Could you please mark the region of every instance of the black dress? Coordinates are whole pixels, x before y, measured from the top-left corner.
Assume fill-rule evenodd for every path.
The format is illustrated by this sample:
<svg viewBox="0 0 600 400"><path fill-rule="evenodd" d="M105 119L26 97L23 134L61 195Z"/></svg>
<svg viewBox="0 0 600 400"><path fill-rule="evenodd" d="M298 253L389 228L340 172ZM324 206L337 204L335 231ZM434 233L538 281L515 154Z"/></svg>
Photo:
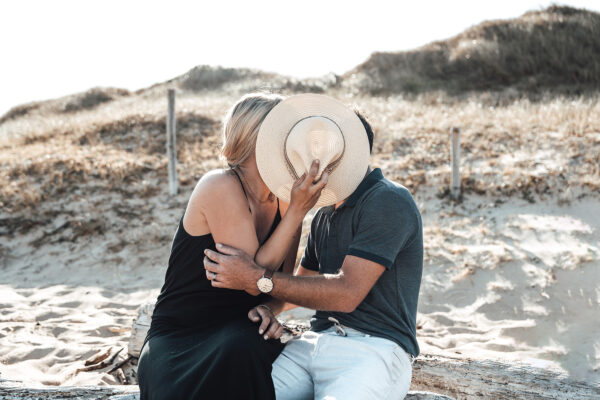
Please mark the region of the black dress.
<svg viewBox="0 0 600 400"><path fill-rule="evenodd" d="M249 320L247 314L250 309L268 300L268 295L252 296L243 291L214 288L206 277L203 261L205 248L215 250L215 243L211 234L192 236L185 231L182 217L173 240L165 282L158 297L150 326L138 361L138 377L141 400L164 399L274 399L275 395L271 375L272 363L284 347L279 340L264 340L258 332L258 324ZM278 205L276 217L267 238L272 234L281 219Z"/></svg>

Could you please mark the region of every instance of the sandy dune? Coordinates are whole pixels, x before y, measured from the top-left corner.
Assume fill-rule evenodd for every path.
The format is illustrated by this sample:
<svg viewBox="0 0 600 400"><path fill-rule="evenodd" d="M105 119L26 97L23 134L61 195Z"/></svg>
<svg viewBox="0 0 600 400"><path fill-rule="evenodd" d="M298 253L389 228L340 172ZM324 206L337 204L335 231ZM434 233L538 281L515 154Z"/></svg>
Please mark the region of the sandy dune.
<svg viewBox="0 0 600 400"><path fill-rule="evenodd" d="M455 357L517 361L559 370L577 379L600 383L600 103L598 99L600 57L588 49L597 48L600 14L555 5L514 20L485 22L453 38L407 52L377 53L349 73L304 80L254 70L199 66L178 77L136 92L99 88L57 99L18 106L0 118L0 378L23 381L32 385L116 384L123 380L104 369L81 371L87 358L112 347L122 359L138 306L154 301L163 282L171 240L194 185L203 174L224 164L218 160L221 121L230 106L244 93L265 88L287 95L304 92L324 93L359 107L370 119L376 133L372 164L413 192L424 219L425 263L418 317L418 337L423 353L440 353ZM166 191L165 123L165 89L177 89L177 151L180 194L171 198ZM463 202L455 204L448 200L450 161L448 132L454 127L460 128ZM306 320L311 311L297 308L284 318ZM302 244L306 239L310 218L305 219Z"/></svg>
<svg viewBox="0 0 600 400"><path fill-rule="evenodd" d="M422 190L416 197L424 216L426 256L418 319L418 336L423 352L527 362L537 366L561 369L577 379L600 382L600 344L598 319L600 307L600 200L588 196L569 205L558 205L553 200L532 204L522 199L512 199L502 204L480 196L468 196L462 204L454 205ZM126 347L137 306L154 300L162 283L169 245L156 246L151 237L158 231L170 236L179 216L174 208L155 212L155 225L132 229L125 233L133 242L116 252L107 250L121 239L111 234L71 243L49 244L36 251L27 244L31 237L19 236L8 241L12 257L2 259L0 287L0 370L2 378L46 385L114 384L119 382L104 370L76 373L87 358L109 346ZM285 318L305 318L310 312L306 310L293 310Z"/></svg>

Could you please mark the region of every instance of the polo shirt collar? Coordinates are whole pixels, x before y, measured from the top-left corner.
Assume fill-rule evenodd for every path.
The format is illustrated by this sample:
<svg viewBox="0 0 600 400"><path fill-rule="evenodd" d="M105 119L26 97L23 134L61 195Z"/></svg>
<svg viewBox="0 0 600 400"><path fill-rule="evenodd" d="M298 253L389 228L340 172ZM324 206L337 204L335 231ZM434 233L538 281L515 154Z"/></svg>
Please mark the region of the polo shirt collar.
<svg viewBox="0 0 600 400"><path fill-rule="evenodd" d="M375 168L363 179L357 188L346 200L343 204L338 207L338 210L343 207L347 206L351 207L355 205L357 201L361 198L364 193L366 192L378 182L384 179L382 172L380 168Z"/></svg>

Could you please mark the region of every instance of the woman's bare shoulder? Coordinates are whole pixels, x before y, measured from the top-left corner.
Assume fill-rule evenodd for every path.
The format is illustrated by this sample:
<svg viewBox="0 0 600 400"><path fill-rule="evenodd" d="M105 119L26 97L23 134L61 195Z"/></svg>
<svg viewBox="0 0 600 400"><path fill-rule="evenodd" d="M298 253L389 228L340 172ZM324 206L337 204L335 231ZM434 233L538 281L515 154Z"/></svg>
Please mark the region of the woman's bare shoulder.
<svg viewBox="0 0 600 400"><path fill-rule="evenodd" d="M203 208L209 207L216 204L240 205L245 199L242 187L238 179L231 170L219 169L210 171L203 175L196 185L190 200L191 203L196 203Z"/></svg>
<svg viewBox="0 0 600 400"><path fill-rule="evenodd" d="M194 190L200 192L209 192L225 190L227 191L235 186L240 186L238 179L231 170L221 169L215 169L206 173L199 179Z"/></svg>
<svg viewBox="0 0 600 400"><path fill-rule="evenodd" d="M229 211L223 216L235 215L235 210L246 207L244 195L237 177L233 176L233 173L226 170L213 170L206 173L198 182L189 200L184 219L184 226L186 230L192 234L203 234L211 231L208 226L208 222L211 218L210 217L221 213L224 208Z"/></svg>

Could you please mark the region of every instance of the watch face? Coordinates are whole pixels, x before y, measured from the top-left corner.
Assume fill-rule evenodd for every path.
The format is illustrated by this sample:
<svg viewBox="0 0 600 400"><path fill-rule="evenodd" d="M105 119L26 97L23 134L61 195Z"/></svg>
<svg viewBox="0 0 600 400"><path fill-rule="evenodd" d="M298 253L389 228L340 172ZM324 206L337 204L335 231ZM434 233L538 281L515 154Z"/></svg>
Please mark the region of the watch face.
<svg viewBox="0 0 600 400"><path fill-rule="evenodd" d="M269 293L273 288L273 284L272 280L268 278L262 277L257 282L258 289L263 293Z"/></svg>

